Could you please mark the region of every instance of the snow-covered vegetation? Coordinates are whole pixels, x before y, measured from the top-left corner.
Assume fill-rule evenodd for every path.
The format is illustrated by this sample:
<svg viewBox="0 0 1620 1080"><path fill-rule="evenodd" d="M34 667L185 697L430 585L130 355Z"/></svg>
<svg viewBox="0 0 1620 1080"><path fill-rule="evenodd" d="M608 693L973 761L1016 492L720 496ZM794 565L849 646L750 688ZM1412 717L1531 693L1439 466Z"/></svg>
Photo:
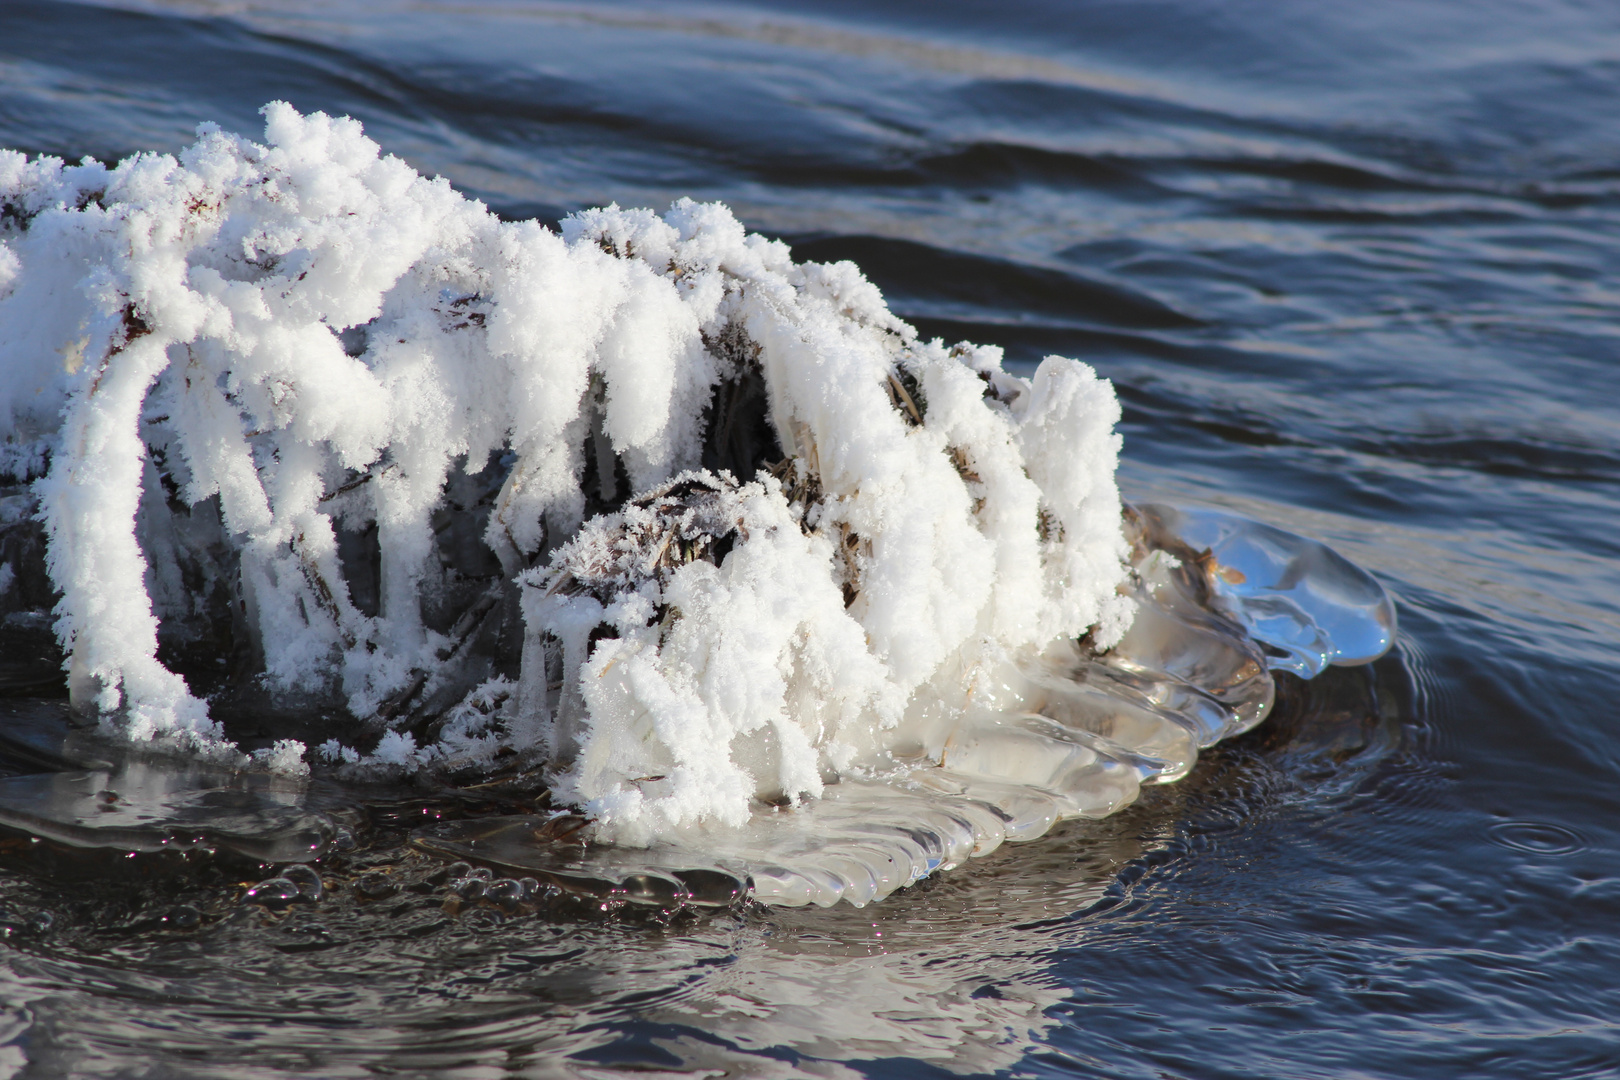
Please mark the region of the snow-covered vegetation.
<svg viewBox="0 0 1620 1080"><path fill-rule="evenodd" d="M852 264L794 263L785 244L747 233L724 206L680 201L662 214L611 207L570 216L556 233L534 222L509 222L377 148L357 122L270 104L263 145L206 126L180 156L140 155L112 167L0 153L0 478L38 506L73 702L125 736L237 762L245 756L221 715L244 705L305 718L253 752L271 769L484 769L525 764L621 840L696 821L742 822L753 800L817 797L830 776L871 766L896 743L997 699L1011 666L1065 640L1109 646L1129 628L1112 387L1081 362L1049 357L1028 381L1003 370L999 349L921 340Z"/></svg>

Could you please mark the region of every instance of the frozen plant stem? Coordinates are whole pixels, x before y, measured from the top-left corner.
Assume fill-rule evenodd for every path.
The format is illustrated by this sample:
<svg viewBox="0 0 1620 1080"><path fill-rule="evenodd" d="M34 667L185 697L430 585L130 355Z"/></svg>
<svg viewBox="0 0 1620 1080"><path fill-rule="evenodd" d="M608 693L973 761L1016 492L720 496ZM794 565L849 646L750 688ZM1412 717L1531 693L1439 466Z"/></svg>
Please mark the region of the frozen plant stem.
<svg viewBox="0 0 1620 1080"><path fill-rule="evenodd" d="M550 765L555 794L589 811L605 837L641 841L688 822L742 822L753 800L817 797L830 776L876 767L902 741L1008 695L1010 666L1064 640L1117 641L1129 627L1112 387L1078 361L1049 357L1029 381L1003 371L998 348L920 340L852 264L793 263L786 245L746 233L724 206L680 201L663 214L612 207L572 215L557 234L533 222L509 223L378 149L355 121L270 104L263 146L207 125L179 158L144 153L111 168L0 152L0 463L50 461L36 487L74 703L134 740L161 740L223 760L241 759L217 713L254 692L308 715L335 715L319 753L351 767L480 768L506 758ZM289 736L257 754L269 767L298 772L312 751Z"/></svg>

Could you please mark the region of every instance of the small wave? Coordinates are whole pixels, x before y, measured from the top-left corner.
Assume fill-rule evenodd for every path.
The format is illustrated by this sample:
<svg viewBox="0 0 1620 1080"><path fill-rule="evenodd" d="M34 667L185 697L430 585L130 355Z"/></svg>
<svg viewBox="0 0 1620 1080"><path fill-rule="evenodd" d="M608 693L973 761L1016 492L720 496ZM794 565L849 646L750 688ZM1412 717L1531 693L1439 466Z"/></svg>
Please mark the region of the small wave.
<svg viewBox="0 0 1620 1080"><path fill-rule="evenodd" d="M1086 323L1154 330L1178 330L1201 326L1200 321L1139 290L1074 273L950 251L915 242L888 238L854 236L797 241L794 249L803 256L826 261L849 259L886 286L888 295L925 315L1016 309L1038 321L1041 316L1055 316L1065 324Z"/></svg>
<svg viewBox="0 0 1620 1080"><path fill-rule="evenodd" d="M1583 851L1586 845L1574 831L1557 824L1519 821L1498 823L1488 830L1489 837L1498 844L1519 851L1537 855L1556 856L1570 855Z"/></svg>

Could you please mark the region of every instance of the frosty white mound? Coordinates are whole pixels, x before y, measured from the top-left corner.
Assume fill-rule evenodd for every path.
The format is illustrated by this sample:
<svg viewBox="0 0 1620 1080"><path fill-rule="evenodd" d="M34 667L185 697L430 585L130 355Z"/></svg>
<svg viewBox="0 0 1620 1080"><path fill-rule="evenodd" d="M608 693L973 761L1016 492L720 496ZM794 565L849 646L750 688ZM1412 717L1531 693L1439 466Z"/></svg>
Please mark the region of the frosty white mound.
<svg viewBox="0 0 1620 1080"><path fill-rule="evenodd" d="M302 771L307 753L360 767L544 766L558 798L587 810L607 838L642 839L691 822L742 823L753 801L817 797L830 777L877 767L898 741L926 749L1023 662L1062 642L1116 643L1130 626L1111 387L1080 362L1049 357L1028 382L1002 371L998 349L920 341L852 264L794 264L785 245L745 233L724 206L679 202L663 215L611 208L574 215L555 234L533 222L509 223L377 149L354 122L270 105L264 146L207 127L179 158L143 154L112 168L0 152L0 466L16 484L34 477L73 702L135 740L164 740L225 761L241 756L215 713L283 706L290 734L257 754L275 769Z"/></svg>

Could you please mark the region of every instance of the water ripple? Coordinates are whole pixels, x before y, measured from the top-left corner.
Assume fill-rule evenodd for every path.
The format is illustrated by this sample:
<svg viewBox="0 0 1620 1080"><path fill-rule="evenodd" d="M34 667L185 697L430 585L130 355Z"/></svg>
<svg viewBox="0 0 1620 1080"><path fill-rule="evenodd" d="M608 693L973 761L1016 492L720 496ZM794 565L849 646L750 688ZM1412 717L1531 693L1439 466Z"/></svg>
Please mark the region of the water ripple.
<svg viewBox="0 0 1620 1080"><path fill-rule="evenodd" d="M1585 844L1573 830L1555 824L1543 822L1505 822L1492 826L1487 833L1494 842L1511 849L1537 855L1552 856L1572 855L1585 849Z"/></svg>

